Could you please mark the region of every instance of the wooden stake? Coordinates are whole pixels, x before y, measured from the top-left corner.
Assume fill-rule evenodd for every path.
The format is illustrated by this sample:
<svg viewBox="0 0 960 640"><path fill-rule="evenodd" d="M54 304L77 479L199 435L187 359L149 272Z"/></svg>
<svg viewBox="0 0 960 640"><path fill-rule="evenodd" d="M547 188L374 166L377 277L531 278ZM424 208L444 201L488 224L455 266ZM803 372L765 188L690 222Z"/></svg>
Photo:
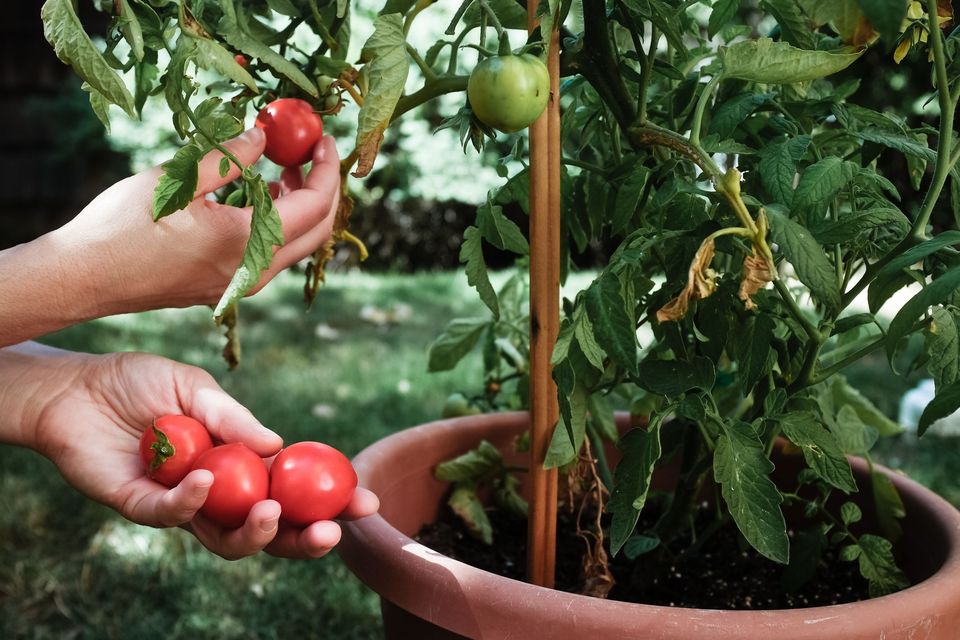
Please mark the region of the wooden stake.
<svg viewBox="0 0 960 640"><path fill-rule="evenodd" d="M528 579L531 583L552 588L555 580L556 522L558 483L557 469L545 470L543 464L559 415L556 386L553 380L550 360L559 329L560 229L560 174L559 33L555 30L551 35L550 55L547 64L551 78L551 94L546 111L530 128L530 303L531 357L531 471L532 493L528 529ZM539 2L528 2L530 30L536 27L535 14Z"/></svg>

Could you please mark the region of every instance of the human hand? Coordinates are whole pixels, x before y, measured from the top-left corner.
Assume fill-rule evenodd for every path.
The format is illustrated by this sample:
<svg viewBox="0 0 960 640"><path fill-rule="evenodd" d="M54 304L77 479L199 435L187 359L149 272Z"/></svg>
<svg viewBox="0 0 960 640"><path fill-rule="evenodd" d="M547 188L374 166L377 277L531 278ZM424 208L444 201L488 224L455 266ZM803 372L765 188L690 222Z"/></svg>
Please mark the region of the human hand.
<svg viewBox="0 0 960 640"><path fill-rule="evenodd" d="M235 164L224 178L218 173L222 154L214 149L201 161L196 198L184 209L154 223L151 216L153 191L162 172L158 166L119 182L102 193L74 219L56 232L59 245L67 248L72 264L83 271L104 314L164 307L179 307L217 303L240 262L250 231L251 208L232 207L207 199L207 195L240 176ZM256 292L283 269L304 258L330 237L339 198L340 174L339 157L332 137L324 136L316 146L312 168L304 180L298 168L285 170L276 203L282 222L285 245L275 250L273 263L250 293ZM224 144L245 166L254 163L264 151L265 135L257 127Z"/></svg>
<svg viewBox="0 0 960 640"><path fill-rule="evenodd" d="M298 530L279 523L280 505L271 499L255 504L242 527L228 531L199 513L214 478L209 471L196 469L172 490L147 478L140 463L139 436L157 415L187 414L205 424L214 439L224 442L242 442L264 458L276 454L283 444L279 436L261 425L248 410L227 395L207 372L152 355L130 353L98 356L47 351L58 363L45 369L56 372L57 385L39 416L30 444L53 461L70 484L88 496L112 508L134 522L157 527L182 526L193 533L206 548L227 559L238 559L263 550L282 557L319 557L330 551L340 540L340 529L336 522L322 521ZM373 493L359 488L341 518L352 519L374 514L380 504Z"/></svg>

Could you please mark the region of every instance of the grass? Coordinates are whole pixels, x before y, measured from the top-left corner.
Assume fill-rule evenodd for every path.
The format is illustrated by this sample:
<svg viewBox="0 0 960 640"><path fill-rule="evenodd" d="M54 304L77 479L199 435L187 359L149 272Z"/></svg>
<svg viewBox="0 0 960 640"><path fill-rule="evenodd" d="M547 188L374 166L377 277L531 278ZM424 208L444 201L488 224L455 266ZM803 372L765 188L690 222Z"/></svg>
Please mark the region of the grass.
<svg viewBox="0 0 960 640"><path fill-rule="evenodd" d="M139 528L70 489L47 461L31 452L0 446L0 638L135 638L139 640L281 638L367 639L381 637L378 599L349 573L335 554L316 561L286 561L263 555L229 563L206 552L185 531ZM302 309L299 277L286 275L242 307L243 365L228 373L219 356L223 338L211 325L208 309L170 310L104 319L51 335L44 342L65 348L96 352L143 350L206 368L236 397L288 441L315 439L330 442L350 455L390 432L437 418L445 395L479 381L480 361L473 357L451 373L426 374L426 348L449 319L485 313L461 272L402 276L333 275L311 311ZM879 444L878 460L901 469L960 505L960 484L950 470L960 468L960 439L900 437ZM881 355L845 372L849 380L892 416L901 394L916 383L917 375L905 378L892 375Z"/></svg>

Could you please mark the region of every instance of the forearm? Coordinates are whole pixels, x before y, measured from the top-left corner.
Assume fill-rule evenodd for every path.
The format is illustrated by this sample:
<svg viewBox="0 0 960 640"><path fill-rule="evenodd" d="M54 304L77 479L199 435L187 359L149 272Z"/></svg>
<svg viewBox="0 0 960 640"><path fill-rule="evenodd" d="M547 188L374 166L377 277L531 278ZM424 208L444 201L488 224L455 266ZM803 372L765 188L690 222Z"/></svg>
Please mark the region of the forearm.
<svg viewBox="0 0 960 640"><path fill-rule="evenodd" d="M101 315L98 302L99 294L92 286L93 279L87 271L91 267L83 261L72 259L70 250L56 230L30 242L0 252L0 347L16 344Z"/></svg>
<svg viewBox="0 0 960 640"><path fill-rule="evenodd" d="M75 368L66 364L75 362L75 354L31 342L27 342L0 349L0 443L13 444L37 449L37 432L43 412L50 403L68 390L75 377Z"/></svg>

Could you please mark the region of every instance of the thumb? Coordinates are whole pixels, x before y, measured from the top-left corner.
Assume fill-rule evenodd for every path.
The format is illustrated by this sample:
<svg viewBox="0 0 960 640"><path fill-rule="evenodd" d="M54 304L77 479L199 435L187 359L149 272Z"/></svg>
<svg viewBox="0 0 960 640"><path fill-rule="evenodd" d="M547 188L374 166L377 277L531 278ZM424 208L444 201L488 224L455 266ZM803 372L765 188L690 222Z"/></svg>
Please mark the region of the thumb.
<svg viewBox="0 0 960 640"><path fill-rule="evenodd" d="M199 164L198 179L198 186L194 197L200 197L225 185L239 177L240 169L231 161L229 170L225 176L221 177L220 172L220 164L225 155L220 151L215 149L206 154ZM266 142L266 136L261 129L255 127L222 145L229 151L245 166L252 164L262 155Z"/></svg>

